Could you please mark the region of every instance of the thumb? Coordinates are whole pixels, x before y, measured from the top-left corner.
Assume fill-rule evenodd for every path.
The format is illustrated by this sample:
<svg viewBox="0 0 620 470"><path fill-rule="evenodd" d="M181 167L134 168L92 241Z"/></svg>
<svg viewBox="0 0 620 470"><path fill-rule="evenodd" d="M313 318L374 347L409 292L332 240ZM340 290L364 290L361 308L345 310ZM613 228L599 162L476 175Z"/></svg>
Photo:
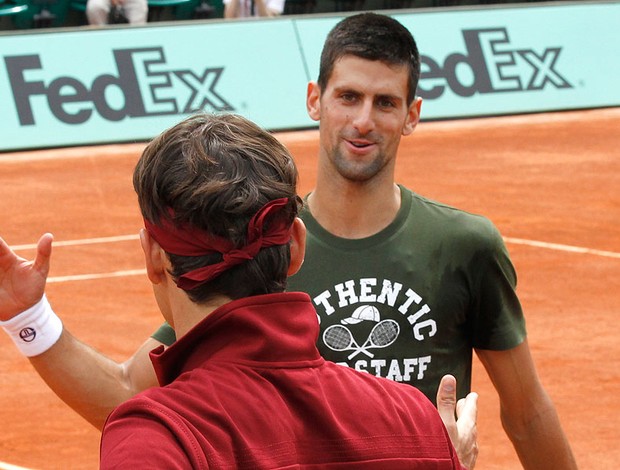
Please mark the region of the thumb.
<svg viewBox="0 0 620 470"><path fill-rule="evenodd" d="M37 244L37 251L35 259L32 268L37 272L43 277L46 278L49 272L52 248L53 234L47 233L42 235Z"/></svg>
<svg viewBox="0 0 620 470"><path fill-rule="evenodd" d="M455 414L457 402L456 395L456 379L451 375L446 375L441 379L436 398L437 404L437 408L441 418L449 433L453 441L456 436L453 435L457 432Z"/></svg>

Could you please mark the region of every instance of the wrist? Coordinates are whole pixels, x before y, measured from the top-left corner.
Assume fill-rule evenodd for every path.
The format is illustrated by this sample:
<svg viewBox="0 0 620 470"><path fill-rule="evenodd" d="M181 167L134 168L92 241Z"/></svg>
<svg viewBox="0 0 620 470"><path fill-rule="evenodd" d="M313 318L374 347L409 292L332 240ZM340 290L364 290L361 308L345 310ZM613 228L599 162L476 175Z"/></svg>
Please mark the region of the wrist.
<svg viewBox="0 0 620 470"><path fill-rule="evenodd" d="M62 333L63 327L62 322L52 309L45 295L43 295L39 302L7 321L0 322L0 325L12 339L18 348L25 356L30 357L41 354L51 348L58 340Z"/></svg>

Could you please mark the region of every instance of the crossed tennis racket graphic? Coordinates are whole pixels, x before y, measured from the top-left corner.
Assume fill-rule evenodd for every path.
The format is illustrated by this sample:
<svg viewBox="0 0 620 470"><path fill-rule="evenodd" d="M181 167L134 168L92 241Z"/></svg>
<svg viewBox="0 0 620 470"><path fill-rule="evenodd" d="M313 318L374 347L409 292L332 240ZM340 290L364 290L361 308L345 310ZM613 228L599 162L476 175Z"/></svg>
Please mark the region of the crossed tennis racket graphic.
<svg viewBox="0 0 620 470"><path fill-rule="evenodd" d="M366 341L360 346L355 340L351 331L345 326L336 324L329 327L323 332L323 342L331 349L339 352L352 350L355 351L348 356L349 360L361 353L362 353L373 359L374 354L368 351L368 349L383 348L392 344L398 336L400 328L398 323L394 320L390 319L385 319L376 324L372 329Z"/></svg>

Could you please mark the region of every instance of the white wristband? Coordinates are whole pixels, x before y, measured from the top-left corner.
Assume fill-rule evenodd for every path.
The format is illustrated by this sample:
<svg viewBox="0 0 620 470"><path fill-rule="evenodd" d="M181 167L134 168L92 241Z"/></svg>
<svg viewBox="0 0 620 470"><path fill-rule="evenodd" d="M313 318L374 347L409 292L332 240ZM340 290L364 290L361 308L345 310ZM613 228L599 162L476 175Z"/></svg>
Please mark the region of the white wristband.
<svg viewBox="0 0 620 470"><path fill-rule="evenodd" d="M11 337L18 348L25 356L30 357L41 354L49 349L57 342L61 335L63 328L62 322L52 309L45 295L41 299L38 303L9 320L4 322L0 321L0 325L7 333Z"/></svg>

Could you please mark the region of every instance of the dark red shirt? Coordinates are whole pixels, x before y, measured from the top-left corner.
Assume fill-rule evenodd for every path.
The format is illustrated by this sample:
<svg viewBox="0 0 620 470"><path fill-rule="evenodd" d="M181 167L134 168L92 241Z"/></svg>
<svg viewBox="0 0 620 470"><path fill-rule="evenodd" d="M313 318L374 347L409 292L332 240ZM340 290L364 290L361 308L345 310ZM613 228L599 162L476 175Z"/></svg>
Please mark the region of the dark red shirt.
<svg viewBox="0 0 620 470"><path fill-rule="evenodd" d="M299 292L250 297L228 303L215 311L164 352L161 347L150 354L161 386L149 389L119 406L108 418L101 440L101 468L232 469L300 468L307 469L461 469L457 456L437 411L428 399L412 387L352 370L324 360L315 347L319 327L316 313L308 296Z"/></svg>

